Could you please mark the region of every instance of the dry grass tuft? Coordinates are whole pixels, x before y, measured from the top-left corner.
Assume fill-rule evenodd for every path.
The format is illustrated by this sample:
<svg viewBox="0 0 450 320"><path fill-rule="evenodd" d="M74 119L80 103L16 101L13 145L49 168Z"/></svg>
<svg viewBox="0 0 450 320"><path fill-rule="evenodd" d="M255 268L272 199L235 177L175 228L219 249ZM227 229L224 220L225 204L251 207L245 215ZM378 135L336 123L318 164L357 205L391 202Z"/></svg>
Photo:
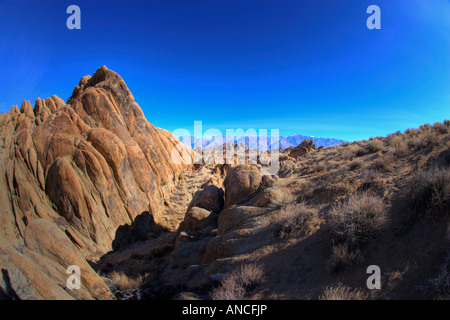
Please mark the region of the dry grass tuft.
<svg viewBox="0 0 450 320"><path fill-rule="evenodd" d="M243 300L246 292L244 287L238 282L238 280L231 276L227 276L222 282L219 287L213 289L211 296L213 300Z"/></svg>
<svg viewBox="0 0 450 320"><path fill-rule="evenodd" d="M353 289L342 284L343 283L338 283L338 285L334 287L327 287L323 293L319 296L319 300L363 300L367 299L367 295L359 289Z"/></svg>
<svg viewBox="0 0 450 320"><path fill-rule="evenodd" d="M240 267L227 274L227 275L222 281L220 286L213 289L211 296L213 300L243 300L254 287L261 280L264 275L264 271L261 265L255 264L242 264Z"/></svg>
<svg viewBox="0 0 450 320"><path fill-rule="evenodd" d="M351 249L348 243L338 243L332 247L332 253L329 262L332 269L334 271L348 267L362 262L362 259L360 250L355 248Z"/></svg>
<svg viewBox="0 0 450 320"><path fill-rule="evenodd" d="M373 170L386 172L391 171L392 167L391 168L391 163L390 159L384 158L378 158L374 160L372 166Z"/></svg>
<svg viewBox="0 0 450 320"><path fill-rule="evenodd" d="M358 159L355 159L348 163L348 170L353 171L362 168L364 163L362 160Z"/></svg>
<svg viewBox="0 0 450 320"><path fill-rule="evenodd" d="M286 189L280 189L276 194L271 201L272 204L276 206L286 207L286 206L294 204L297 202L297 198L290 190Z"/></svg>
<svg viewBox="0 0 450 320"><path fill-rule="evenodd" d="M276 233L278 237L283 239L290 238L300 235L302 233L309 234L313 231L314 227L318 226L323 221L313 210L302 204L295 206L290 206L280 211L279 219L280 223L279 228Z"/></svg>
<svg viewBox="0 0 450 320"><path fill-rule="evenodd" d="M264 274L263 267L257 264L242 264L236 271L235 269L236 277L242 285L246 288L248 288L258 283L262 278Z"/></svg>
<svg viewBox="0 0 450 320"><path fill-rule="evenodd" d="M132 278L126 275L125 273L115 271L111 273L107 276L112 280L114 286L123 291L126 290L139 288L142 284L144 279L142 275L140 275L136 278Z"/></svg>
<svg viewBox="0 0 450 320"><path fill-rule="evenodd" d="M408 146L408 144L404 137L405 136L394 135L390 135L388 138L388 142L391 148L390 148L389 152L393 154L397 157L401 157L405 156L408 152L409 151Z"/></svg>

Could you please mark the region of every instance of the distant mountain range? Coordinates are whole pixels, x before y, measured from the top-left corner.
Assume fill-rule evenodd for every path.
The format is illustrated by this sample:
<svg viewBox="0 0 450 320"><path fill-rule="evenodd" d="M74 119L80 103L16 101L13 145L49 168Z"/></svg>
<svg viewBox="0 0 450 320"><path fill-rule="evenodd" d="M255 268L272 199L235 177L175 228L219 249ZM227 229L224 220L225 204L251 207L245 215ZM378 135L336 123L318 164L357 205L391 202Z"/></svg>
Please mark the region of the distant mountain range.
<svg viewBox="0 0 450 320"><path fill-rule="evenodd" d="M202 139L194 136L183 136L179 137L180 141L187 146L193 149L196 147L200 146L204 149L219 146L227 142L238 143L244 143L247 147L262 150L271 149L275 147L276 141L272 141L271 137L255 135L257 136L248 136L236 137L224 135L218 135L220 136L206 137ZM327 147L341 144L345 142L344 140L329 138L324 138L308 136L299 134L288 136L279 136L279 148L286 149L286 148L298 146L303 140L313 140L317 147Z"/></svg>

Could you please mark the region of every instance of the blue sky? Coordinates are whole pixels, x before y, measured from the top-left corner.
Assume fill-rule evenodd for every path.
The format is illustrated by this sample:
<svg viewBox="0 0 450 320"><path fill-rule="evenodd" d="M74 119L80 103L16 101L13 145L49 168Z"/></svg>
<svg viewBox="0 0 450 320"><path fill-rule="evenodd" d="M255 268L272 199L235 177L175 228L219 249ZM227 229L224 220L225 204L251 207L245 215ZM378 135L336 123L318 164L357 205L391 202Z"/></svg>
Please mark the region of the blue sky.
<svg viewBox="0 0 450 320"><path fill-rule="evenodd" d="M15 104L20 105L23 99L34 101L55 94L66 100L81 77L93 73L103 65L119 73L125 81L150 122L171 131L181 127L193 131L193 121L202 121L204 130L209 128L226 129L279 129L281 135L300 134L355 140L381 135L450 118L450 0L307 0L183 0L114 1L48 0L38 1L2 0L0 4L0 112L6 112ZM81 9L81 30L67 30L66 25L66 7L76 3ZM381 8L381 30L370 30L366 28L367 6L375 4Z"/></svg>

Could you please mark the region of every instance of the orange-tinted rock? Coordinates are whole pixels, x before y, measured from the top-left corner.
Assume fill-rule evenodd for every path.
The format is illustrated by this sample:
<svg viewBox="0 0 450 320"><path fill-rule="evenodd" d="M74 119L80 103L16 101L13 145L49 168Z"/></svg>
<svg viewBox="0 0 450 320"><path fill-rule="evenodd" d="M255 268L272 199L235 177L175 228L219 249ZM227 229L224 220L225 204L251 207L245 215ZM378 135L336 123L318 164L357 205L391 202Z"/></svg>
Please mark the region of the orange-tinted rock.
<svg viewBox="0 0 450 320"><path fill-rule="evenodd" d="M317 149L315 144L313 140L307 140L305 139L301 144L296 147L292 148L293 149L289 152L289 156L294 158L298 158L303 156L312 151Z"/></svg>
<svg viewBox="0 0 450 320"><path fill-rule="evenodd" d="M29 101L25 100L24 100L21 107L20 112L25 114L28 118L33 119L35 119L35 115L34 114L33 109Z"/></svg>
<svg viewBox="0 0 450 320"><path fill-rule="evenodd" d="M224 181L225 193L225 208L232 205L243 201L255 194L259 187L262 180L262 176L257 167L250 165L238 165L230 170L227 175Z"/></svg>
<svg viewBox="0 0 450 320"><path fill-rule="evenodd" d="M1 220L4 232L0 234L1 246L7 248L24 246L24 237L35 220L41 218L51 221L63 216L67 221L66 233L61 235L61 241L72 241L84 258L94 259L110 250L119 227L133 222L141 213L146 212L153 216L156 223L160 222L164 206L164 194L177 183L179 176L189 165L179 159L192 160L193 152L178 141L170 132L155 127L146 120L142 111L124 82L115 72L103 67L92 76L83 77L66 104L56 96L43 100L38 98L33 109L28 101L24 101L19 112L17 106L0 118L0 171L0 184L2 188L2 205ZM16 257L30 271L34 265L44 265L41 252L35 255L19 253ZM49 254L54 248L47 240L40 238L40 243L46 243L46 259L54 262L64 256L62 251L58 257ZM81 298L98 297L90 288ZM59 294L55 291L49 295L35 294L40 298L49 298ZM43 228L52 234L54 228ZM50 272L47 277L55 279ZM174 149L179 143L181 148Z"/></svg>

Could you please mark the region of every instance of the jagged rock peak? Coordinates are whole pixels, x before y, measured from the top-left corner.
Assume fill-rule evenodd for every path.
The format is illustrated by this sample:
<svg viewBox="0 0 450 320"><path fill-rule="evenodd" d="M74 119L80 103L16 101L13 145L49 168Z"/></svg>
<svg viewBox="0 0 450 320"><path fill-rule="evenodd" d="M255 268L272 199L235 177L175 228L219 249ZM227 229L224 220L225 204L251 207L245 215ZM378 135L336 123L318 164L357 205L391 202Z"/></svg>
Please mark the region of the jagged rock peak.
<svg viewBox="0 0 450 320"><path fill-rule="evenodd" d="M169 132L155 127L146 120L142 111L123 80L119 75L103 66L91 77L83 77L66 103L56 96L44 99L37 98L33 109L29 101L24 100L20 109L13 107L8 113L0 115L0 182L2 210L0 224L5 232L0 233L0 243L3 251L15 253L16 260L12 261L0 255L0 268L8 270L14 275L12 282L31 281L30 275L39 269L39 276L54 289L54 294L61 298L73 298L72 292L67 292L68 296L56 288L65 283L54 275L66 272L61 261L47 254L53 245L49 238L54 235L39 231L63 229L58 236L67 243L73 243L77 252L73 254L81 263L82 259L95 259L110 250L119 227L130 224L143 213L149 214L156 223L162 223L165 199L177 183L180 174L190 166L177 158L193 158L193 152ZM42 256L30 253L36 249L27 234L39 234L39 246ZM87 287L83 298L101 298L92 288ZM45 288L39 284L33 297L46 297ZM73 246L68 245L61 248L60 256L69 256L65 249L73 251ZM101 279L93 278L93 285L105 287ZM56 266L55 270L40 269L40 266L49 264ZM15 248L24 248L23 252L14 252ZM40 218L45 221L36 224ZM179 144L181 148L174 149Z"/></svg>

